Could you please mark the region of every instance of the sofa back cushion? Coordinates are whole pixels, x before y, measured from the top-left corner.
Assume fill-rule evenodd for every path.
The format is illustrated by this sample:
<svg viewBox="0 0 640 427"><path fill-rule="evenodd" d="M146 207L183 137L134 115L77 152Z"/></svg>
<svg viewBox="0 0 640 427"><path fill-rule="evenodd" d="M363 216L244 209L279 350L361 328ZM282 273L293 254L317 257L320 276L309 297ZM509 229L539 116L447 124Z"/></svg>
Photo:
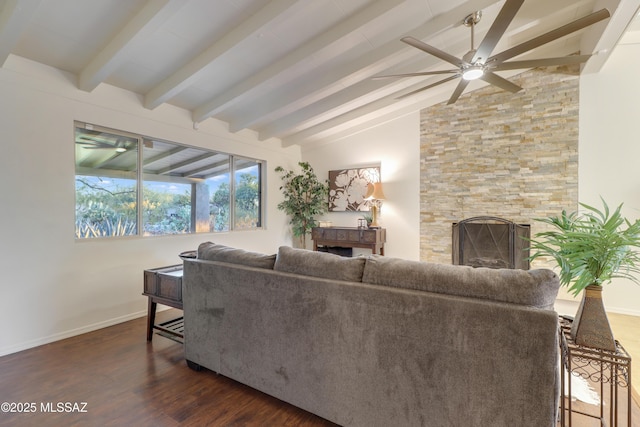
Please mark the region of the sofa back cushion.
<svg viewBox="0 0 640 427"><path fill-rule="evenodd" d="M367 258L362 281L366 283L418 290L520 304L548 309L552 309L559 289L559 278L553 271L545 269L529 270L477 268L466 266L429 263L373 255Z"/></svg>
<svg viewBox="0 0 640 427"><path fill-rule="evenodd" d="M361 282L366 259L362 257L348 258L324 252L319 252L282 246L279 249L274 268L274 270L328 279Z"/></svg>
<svg viewBox="0 0 640 427"><path fill-rule="evenodd" d="M243 250L245 249L234 248L210 242L206 242L199 245L197 252L197 258L212 261L217 261L248 266L253 267L269 269L273 269L276 258L275 254L269 255Z"/></svg>

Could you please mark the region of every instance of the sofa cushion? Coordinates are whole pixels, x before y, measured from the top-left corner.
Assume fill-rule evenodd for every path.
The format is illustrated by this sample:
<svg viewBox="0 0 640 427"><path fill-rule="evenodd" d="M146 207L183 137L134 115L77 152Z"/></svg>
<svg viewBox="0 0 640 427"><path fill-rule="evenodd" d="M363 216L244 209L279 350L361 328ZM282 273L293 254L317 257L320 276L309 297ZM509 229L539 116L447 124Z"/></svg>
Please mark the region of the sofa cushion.
<svg viewBox="0 0 640 427"><path fill-rule="evenodd" d="M279 249L274 268L274 270L304 275L329 279L361 282L366 259L362 257L350 258L342 257L331 253L319 252L282 246Z"/></svg>
<svg viewBox="0 0 640 427"><path fill-rule="evenodd" d="M275 254L269 255L243 250L245 249L234 248L210 242L206 242L199 245L197 252L197 258L212 261L217 261L248 266L253 267L269 269L273 269L276 258Z"/></svg>
<svg viewBox="0 0 640 427"><path fill-rule="evenodd" d="M405 260L377 255L373 255L367 258L362 281L366 283L427 291L437 293L471 297L538 307L552 310L559 288L559 279L553 271L546 269L530 270L475 268L466 266L439 264Z"/></svg>

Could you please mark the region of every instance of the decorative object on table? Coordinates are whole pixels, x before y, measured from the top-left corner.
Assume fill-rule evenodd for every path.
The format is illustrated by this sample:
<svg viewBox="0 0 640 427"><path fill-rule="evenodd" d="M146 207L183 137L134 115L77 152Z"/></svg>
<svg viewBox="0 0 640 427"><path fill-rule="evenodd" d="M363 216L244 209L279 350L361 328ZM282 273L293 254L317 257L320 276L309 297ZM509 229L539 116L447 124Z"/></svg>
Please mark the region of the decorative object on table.
<svg viewBox="0 0 640 427"><path fill-rule="evenodd" d="M531 241L532 260L541 257L549 257L554 259L560 268L559 278L562 285L567 286L574 295L583 294L581 302L571 329L571 335L577 344L611 351L615 351L615 342L602 300L602 286L615 278L624 278L640 285L640 281L636 276L640 271L640 258L637 250L640 246L640 219L632 223L621 215L622 203L612 213L603 199L603 211L580 202L585 211L567 214L563 209L561 216L538 219L536 220L551 226L551 230L537 233Z"/></svg>
<svg viewBox="0 0 640 427"><path fill-rule="evenodd" d="M363 229L368 227L368 224L366 219L364 218L359 218L358 221L358 228Z"/></svg>
<svg viewBox="0 0 640 427"><path fill-rule="evenodd" d="M371 206L372 216L372 220L369 226L371 228L377 228L381 226L377 223L377 219L381 205L381 201L386 198L383 192L381 182L377 182L372 184L369 184L367 193L364 200L367 200Z"/></svg>
<svg viewBox="0 0 640 427"><path fill-rule="evenodd" d="M366 214L363 214L363 218L366 222L366 226L369 227L370 227L373 220L373 218L372 214L368 213L364 213Z"/></svg>
<svg viewBox="0 0 640 427"><path fill-rule="evenodd" d="M293 236L299 239L294 246L301 245L302 248L306 248L306 235L311 232L312 228L318 226L315 217L324 213L327 211L328 182L321 182L317 177L313 169L308 162L298 162L302 172L298 173L291 170L286 170L279 166L274 170L282 174L281 178L283 183L279 190L283 190L284 200L277 205L278 209L283 211L290 216L290 223L292 227Z"/></svg>
<svg viewBox="0 0 640 427"><path fill-rule="evenodd" d="M369 211L369 206L364 199L367 193L368 185L380 181L380 167L368 167L370 168L346 169L329 171L329 211Z"/></svg>

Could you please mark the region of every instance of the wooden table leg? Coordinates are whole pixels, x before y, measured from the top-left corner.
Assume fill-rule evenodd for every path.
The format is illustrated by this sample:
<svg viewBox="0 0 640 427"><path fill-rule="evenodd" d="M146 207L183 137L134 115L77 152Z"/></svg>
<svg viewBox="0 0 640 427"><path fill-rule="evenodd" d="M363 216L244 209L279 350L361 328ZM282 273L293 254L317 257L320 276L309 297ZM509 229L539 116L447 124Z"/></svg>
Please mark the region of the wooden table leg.
<svg viewBox="0 0 640 427"><path fill-rule="evenodd" d="M147 328L147 341L152 341L153 333L153 329L155 322L155 318L157 303L152 301L154 300L150 297L148 297L148 305Z"/></svg>

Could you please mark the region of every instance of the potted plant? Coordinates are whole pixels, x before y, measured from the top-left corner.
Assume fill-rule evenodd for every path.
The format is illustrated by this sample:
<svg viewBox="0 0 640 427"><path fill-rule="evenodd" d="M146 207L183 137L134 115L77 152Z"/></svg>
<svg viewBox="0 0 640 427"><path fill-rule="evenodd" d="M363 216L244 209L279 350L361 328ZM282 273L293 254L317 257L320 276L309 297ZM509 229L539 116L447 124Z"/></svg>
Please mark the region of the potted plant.
<svg viewBox="0 0 640 427"><path fill-rule="evenodd" d="M372 214L369 214L367 213L362 215L364 220L366 221L367 227L370 227L372 223L373 219L373 218Z"/></svg>
<svg viewBox="0 0 640 427"><path fill-rule="evenodd" d="M640 219L632 223L621 215L622 203L612 213L603 199L603 210L581 203L584 211L580 213L576 212L568 214L563 210L561 217L551 217L536 220L550 225L550 230L538 233L531 241L532 260L539 257L552 257L558 265L560 284L568 287L574 295L583 294L579 308L572 325L571 335L577 344L614 351L615 343L602 301L602 286L615 278L624 278L640 284L637 273L640 273L640 258L636 249L640 247Z"/></svg>
<svg viewBox="0 0 640 427"><path fill-rule="evenodd" d="M328 210L328 182L321 182L314 173L313 169L308 162L298 162L302 172L298 173L291 170L286 170L279 165L274 171L282 173L283 184L280 188L283 192L284 196L284 200L277 205L278 209L283 211L290 216L290 223L292 227L293 236L300 238L301 248L306 248L306 236L316 224L315 217L324 213Z"/></svg>

